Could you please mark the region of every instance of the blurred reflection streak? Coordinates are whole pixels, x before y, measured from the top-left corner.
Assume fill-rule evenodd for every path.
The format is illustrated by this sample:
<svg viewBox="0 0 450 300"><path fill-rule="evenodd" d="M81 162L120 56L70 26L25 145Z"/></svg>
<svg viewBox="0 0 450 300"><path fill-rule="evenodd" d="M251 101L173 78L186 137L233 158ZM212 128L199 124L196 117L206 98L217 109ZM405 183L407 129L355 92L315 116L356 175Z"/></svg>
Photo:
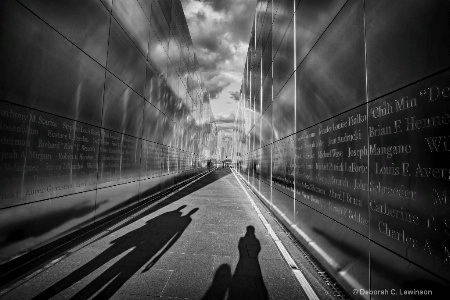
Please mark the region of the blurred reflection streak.
<svg viewBox="0 0 450 300"><path fill-rule="evenodd" d="M363 4L359 1L348 1L339 14L314 47L297 70L297 95L298 99L297 106L297 131L310 126L365 102L365 69L363 19Z"/></svg>
<svg viewBox="0 0 450 300"><path fill-rule="evenodd" d="M296 11L296 32L297 46L296 48L297 64L300 64L328 25L332 22L333 18L338 14L340 9L345 5L345 0L334 1L324 0L301 0Z"/></svg>
<svg viewBox="0 0 450 300"><path fill-rule="evenodd" d="M122 26L127 33L139 49L142 55L146 56L148 51L148 44L150 28L150 25L147 18L144 13L139 3L135 0L123 0L119 1L114 1L113 15Z"/></svg>

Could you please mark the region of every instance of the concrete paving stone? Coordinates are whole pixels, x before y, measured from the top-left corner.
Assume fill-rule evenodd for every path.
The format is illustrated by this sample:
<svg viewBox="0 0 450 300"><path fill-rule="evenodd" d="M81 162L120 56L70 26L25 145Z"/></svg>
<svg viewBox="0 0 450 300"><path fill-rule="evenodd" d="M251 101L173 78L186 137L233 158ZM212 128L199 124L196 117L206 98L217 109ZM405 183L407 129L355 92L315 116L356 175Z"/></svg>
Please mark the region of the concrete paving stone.
<svg viewBox="0 0 450 300"><path fill-rule="evenodd" d="M258 260L256 259L247 258L239 257L239 259L234 270L234 275L239 276L263 277L261 267Z"/></svg>
<svg viewBox="0 0 450 300"><path fill-rule="evenodd" d="M247 226L252 224L251 223L256 223L254 222L255 218L250 216L245 216L233 215L229 214L231 215L223 215L217 216L217 218L221 224L238 223L236 224L249 223Z"/></svg>
<svg viewBox="0 0 450 300"><path fill-rule="evenodd" d="M183 234L182 239L184 240L188 240L192 242L199 241L216 241L218 238L218 233L205 231L197 230L196 231L190 232L188 233L190 234Z"/></svg>
<svg viewBox="0 0 450 300"><path fill-rule="evenodd" d="M239 257L237 256L226 256L214 255L214 258L213 269L215 273L218 269L220 267L224 265L228 266L231 270L231 273L234 273L236 266L239 260Z"/></svg>
<svg viewBox="0 0 450 300"><path fill-rule="evenodd" d="M85 264L91 262L94 258L101 259L105 263L112 263L120 259L131 251L132 251L132 248L113 247L109 244L105 244L104 248L88 246L78 251L73 253L65 258L63 262L59 262L61 263L68 262L72 262L80 264Z"/></svg>
<svg viewBox="0 0 450 300"><path fill-rule="evenodd" d="M1 296L1 300L11 300L26 299L30 299L32 298L47 288L44 286L37 286L24 284L18 287L6 294Z"/></svg>
<svg viewBox="0 0 450 300"><path fill-rule="evenodd" d="M185 249L185 253L191 254L195 254L210 255L218 254L219 250L218 249L219 247L216 241L197 240L199 241L192 241L188 243Z"/></svg>
<svg viewBox="0 0 450 300"><path fill-rule="evenodd" d="M196 236L199 235L206 233L215 233L213 232L206 231L200 226L189 226L181 235L179 239L177 240L181 241L190 240Z"/></svg>
<svg viewBox="0 0 450 300"><path fill-rule="evenodd" d="M276 259L264 259L260 258L259 260L259 264L261 269L262 275L265 277L282 278L294 278L293 272L292 271L289 267L285 261Z"/></svg>
<svg viewBox="0 0 450 300"><path fill-rule="evenodd" d="M277 300L307 300L309 299L303 290L299 285L300 284L293 283L284 279L280 279L276 280L264 280L267 291L270 299Z"/></svg>
<svg viewBox="0 0 450 300"><path fill-rule="evenodd" d="M187 270L178 270L173 273L163 291L162 296L167 297L173 297L195 299L200 299L204 296L207 291L213 280L213 275L209 272L195 273L193 274Z"/></svg>
<svg viewBox="0 0 450 300"><path fill-rule="evenodd" d="M201 221L202 223L213 224L220 224L218 223L222 224L221 219L219 218L215 218L208 217L204 218L198 221Z"/></svg>
<svg viewBox="0 0 450 300"><path fill-rule="evenodd" d="M198 200L193 200L192 203L196 203L195 204L203 209L210 210L211 208L220 206L224 203L220 202L214 202L209 199L201 199L203 200L196 199Z"/></svg>
<svg viewBox="0 0 450 300"><path fill-rule="evenodd" d="M124 299L131 300L147 300L156 299L161 300L164 299L158 296L152 297L151 297L144 295L138 295L126 294L116 293L109 299L112 300L126 300Z"/></svg>
<svg viewBox="0 0 450 300"><path fill-rule="evenodd" d="M260 224L258 224L253 220L249 218L219 218L217 224L220 225L226 225L231 223L232 224L238 225L242 228L245 229L249 226L254 226L254 225L258 226Z"/></svg>
<svg viewBox="0 0 450 300"><path fill-rule="evenodd" d="M245 224L245 223L240 226L241 230L239 233L241 237L245 237L247 233L247 228L250 226L254 228L255 232L255 238L259 240L261 244L261 241L264 241L265 244L268 244L271 239L272 238L268 239L266 235L267 231L263 225L259 225L258 223L254 222L253 223L249 223Z"/></svg>
<svg viewBox="0 0 450 300"><path fill-rule="evenodd" d="M245 234L245 226L243 229L240 225L232 224L222 224L224 223L217 224L201 223L195 225L196 227L195 228L204 230L204 231L217 233L220 235L219 236L223 234L229 234L238 235L242 233L243 231Z"/></svg>
<svg viewBox="0 0 450 300"><path fill-rule="evenodd" d="M236 233L232 234L228 233L220 233L222 234L218 234L217 242L224 243L228 243L236 246L236 248L237 248L240 238L242 238L242 236Z"/></svg>
<svg viewBox="0 0 450 300"><path fill-rule="evenodd" d="M205 206L212 206L210 207L225 205L232 205L235 203L237 206L237 203L228 201L225 199L218 197L216 197L217 193L217 192L213 195L212 195L204 197L196 197L193 201L196 205Z"/></svg>
<svg viewBox="0 0 450 300"><path fill-rule="evenodd" d="M170 253L170 249L151 267L157 269L174 270L178 268L179 268L179 262L188 259L191 255L185 253L171 252Z"/></svg>
<svg viewBox="0 0 450 300"><path fill-rule="evenodd" d="M206 208L209 209L212 211L219 213L228 213L233 212L237 214L246 214L246 212L245 210L247 207L235 204L234 205L232 204L226 203L228 204L212 205L206 205L205 209Z"/></svg>
<svg viewBox="0 0 450 300"><path fill-rule="evenodd" d="M81 280L70 286L53 297L51 299L74 299L80 298L78 293L84 289L91 281L95 279L96 276L92 275L91 275ZM78 294L78 297L75 296Z"/></svg>
<svg viewBox="0 0 450 300"><path fill-rule="evenodd" d="M54 284L69 275L74 271L81 267L84 264L66 261L63 261L59 263L38 274L26 282L25 285L40 286L49 286Z"/></svg>
<svg viewBox="0 0 450 300"><path fill-rule="evenodd" d="M185 253L186 252L186 248L189 242L188 240L178 240L176 243L169 248L168 247L167 252L181 253Z"/></svg>
<svg viewBox="0 0 450 300"><path fill-rule="evenodd" d="M213 254L221 256L239 256L239 250L237 246L237 244L233 243L222 242L218 242L217 245L217 251Z"/></svg>
<svg viewBox="0 0 450 300"><path fill-rule="evenodd" d="M263 259L270 259L283 260L283 264L284 262L284 260L281 254L274 244L273 246L267 245L261 245L261 250L258 256L258 258Z"/></svg>
<svg viewBox="0 0 450 300"><path fill-rule="evenodd" d="M101 233L97 235L86 240L72 248L68 251L66 252L70 252L72 253L77 251L93 243L109 234L109 232L107 231L102 231Z"/></svg>
<svg viewBox="0 0 450 300"><path fill-rule="evenodd" d="M174 271L166 270L151 269L144 272L138 272L131 277L118 291L117 293L124 295L141 295L149 297L160 296L162 292L173 272Z"/></svg>
<svg viewBox="0 0 450 300"><path fill-rule="evenodd" d="M122 243L115 245L115 241L120 238L122 240L130 238L125 235L127 234L121 234L113 233L115 234L110 234L99 239L95 241L94 241L85 247L91 248L100 249L106 250L105 249L112 246L121 247L123 248L128 246L123 245L123 243Z"/></svg>
<svg viewBox="0 0 450 300"><path fill-rule="evenodd" d="M222 215L235 215L248 216L254 214L254 213L250 208L250 207L243 206L229 205L225 205L213 206L207 205L209 206L205 206L205 210L209 210L209 213L213 214Z"/></svg>
<svg viewBox="0 0 450 300"><path fill-rule="evenodd" d="M18 287L18 291L16 291L12 294L11 299L30 299L41 294L43 291L47 294L43 294L39 297L45 298L66 299L72 298L75 295L86 286L111 268L123 255L100 265L97 269L89 264L76 263L68 261L62 261L54 266L37 275Z"/></svg>
<svg viewBox="0 0 450 300"><path fill-rule="evenodd" d="M266 299L268 298L263 296L268 294L265 288L264 283L260 283L256 284L257 281L261 281L261 277L256 280L251 276L240 276L232 275L231 282L228 293L230 299L240 299L253 300Z"/></svg>
<svg viewBox="0 0 450 300"><path fill-rule="evenodd" d="M166 270L160 270L153 268L147 269L147 264L139 264L137 267L133 266L133 262L128 261L129 265L113 265L94 272L71 286L60 293L60 295L78 299L78 298L85 299L90 298L96 295L101 299L108 299L114 295L129 295L133 294L146 295L160 295L164 287L171 275L172 271Z"/></svg>
<svg viewBox="0 0 450 300"><path fill-rule="evenodd" d="M265 235L257 235L256 237L259 241L261 245L268 245L276 247L275 243L271 236L267 234Z"/></svg>
<svg viewBox="0 0 450 300"><path fill-rule="evenodd" d="M115 294L114 296L109 299L114 300L159 300L172 300L185 299L183 298L172 297L154 296L149 296L135 295L131 295Z"/></svg>
<svg viewBox="0 0 450 300"><path fill-rule="evenodd" d="M168 252L162 257L157 261L153 268L158 269L173 270L188 269L196 273L196 269L203 270L212 270L213 263L214 261L214 257L210 255L197 254L179 253L174 253Z"/></svg>

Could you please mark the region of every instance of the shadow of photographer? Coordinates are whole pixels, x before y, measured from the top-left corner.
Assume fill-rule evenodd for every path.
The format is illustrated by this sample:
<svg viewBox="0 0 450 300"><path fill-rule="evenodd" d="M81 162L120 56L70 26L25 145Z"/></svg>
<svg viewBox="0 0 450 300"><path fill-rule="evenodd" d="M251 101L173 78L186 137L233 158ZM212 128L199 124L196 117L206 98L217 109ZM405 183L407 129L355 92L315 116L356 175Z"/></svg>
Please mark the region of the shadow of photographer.
<svg viewBox="0 0 450 300"><path fill-rule="evenodd" d="M233 275L231 272L231 267L227 264L220 265L215 274L213 282L208 290L201 300L213 300L224 299L233 300L244 299L248 300L253 299L268 299L268 293L263 278L258 258L261 248L260 242L255 235L255 230L253 226L248 226L245 236L241 237L238 244L239 254L239 260Z"/></svg>

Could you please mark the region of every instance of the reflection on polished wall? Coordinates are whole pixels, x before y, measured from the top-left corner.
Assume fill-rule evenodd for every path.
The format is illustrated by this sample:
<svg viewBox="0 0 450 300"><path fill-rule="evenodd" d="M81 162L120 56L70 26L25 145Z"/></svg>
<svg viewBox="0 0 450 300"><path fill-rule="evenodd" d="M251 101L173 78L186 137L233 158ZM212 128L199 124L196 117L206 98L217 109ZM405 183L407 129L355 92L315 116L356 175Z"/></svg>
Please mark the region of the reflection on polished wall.
<svg viewBox="0 0 450 300"><path fill-rule="evenodd" d="M197 62L180 0L65 0L7 0L0 3L0 264L104 218L119 210L144 199L205 170L207 147L211 132L211 111Z"/></svg>
<svg viewBox="0 0 450 300"><path fill-rule="evenodd" d="M417 1L357 0L263 0L258 2L243 77L240 100L234 132L235 161L241 174L292 231L353 298L371 298L368 294L353 295L353 289L390 290L432 290L435 294L450 287L450 164L450 30L448 23L450 3L444 0Z"/></svg>

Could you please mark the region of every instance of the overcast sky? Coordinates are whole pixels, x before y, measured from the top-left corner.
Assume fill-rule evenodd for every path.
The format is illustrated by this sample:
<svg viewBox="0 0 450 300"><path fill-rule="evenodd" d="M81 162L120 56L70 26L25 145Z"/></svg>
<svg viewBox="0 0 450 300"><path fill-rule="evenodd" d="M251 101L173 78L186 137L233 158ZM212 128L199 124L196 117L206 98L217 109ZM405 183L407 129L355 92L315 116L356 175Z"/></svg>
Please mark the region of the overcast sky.
<svg viewBox="0 0 450 300"><path fill-rule="evenodd" d="M193 42L206 88L211 97L211 106L216 119L216 123L219 129L232 128L234 121L247 52L251 29L256 7L256 0L181 0Z"/></svg>

